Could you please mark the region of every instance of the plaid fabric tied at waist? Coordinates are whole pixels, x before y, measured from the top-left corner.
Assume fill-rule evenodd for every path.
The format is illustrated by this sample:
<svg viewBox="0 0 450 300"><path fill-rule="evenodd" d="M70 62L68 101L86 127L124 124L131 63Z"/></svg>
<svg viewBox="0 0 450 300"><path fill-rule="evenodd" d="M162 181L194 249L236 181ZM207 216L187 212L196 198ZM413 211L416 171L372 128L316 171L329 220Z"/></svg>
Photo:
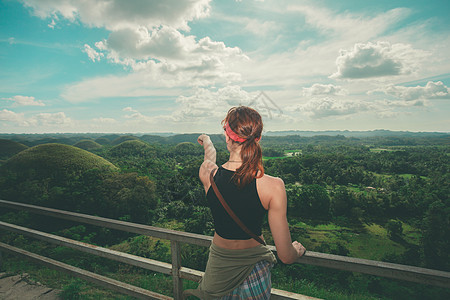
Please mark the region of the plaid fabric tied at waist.
<svg viewBox="0 0 450 300"><path fill-rule="evenodd" d="M249 299L256 300L266 300L270 299L271 293L271 274L270 270L272 266L272 264L264 260L257 263L250 274L244 282L238 287L229 294L217 299L224 300L245 300Z"/></svg>

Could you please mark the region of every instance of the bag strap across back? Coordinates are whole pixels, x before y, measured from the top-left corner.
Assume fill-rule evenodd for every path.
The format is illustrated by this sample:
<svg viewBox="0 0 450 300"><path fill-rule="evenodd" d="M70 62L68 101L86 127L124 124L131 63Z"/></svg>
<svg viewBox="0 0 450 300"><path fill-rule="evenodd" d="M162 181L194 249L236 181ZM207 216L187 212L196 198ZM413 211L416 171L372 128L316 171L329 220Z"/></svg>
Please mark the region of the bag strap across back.
<svg viewBox="0 0 450 300"><path fill-rule="evenodd" d="M265 241L255 234L249 229L243 223L236 215L228 205L227 203L221 194L214 180L214 171L217 169L213 169L210 174L210 179L211 185L217 197L227 212L234 221L240 226L242 230L248 234L251 237L260 243L264 245L266 245Z"/></svg>

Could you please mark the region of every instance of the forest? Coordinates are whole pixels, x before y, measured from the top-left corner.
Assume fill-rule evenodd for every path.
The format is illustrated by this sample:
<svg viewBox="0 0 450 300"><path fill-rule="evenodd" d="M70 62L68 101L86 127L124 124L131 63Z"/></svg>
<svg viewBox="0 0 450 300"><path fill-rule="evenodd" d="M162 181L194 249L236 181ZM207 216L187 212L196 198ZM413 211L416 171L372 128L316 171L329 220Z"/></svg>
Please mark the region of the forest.
<svg viewBox="0 0 450 300"><path fill-rule="evenodd" d="M284 179L288 198L288 217L292 238L301 242L308 250L313 251L450 271L450 134L397 135L393 134L370 136L320 135L303 136L293 135L264 135L261 141L265 173ZM70 134L48 135L0 135L0 199L28 203L172 229L209 235L213 235L213 222L198 175L198 169L203 160L203 148L195 142L199 134L166 135ZM272 271L273 287L324 299L450 299L450 290L360 274L299 264L285 265L279 262ZM0 220L64 236L70 238L146 257L170 262L170 242L46 218L6 209L0 209ZM0 241L68 262L75 265L126 280L147 282L147 288L169 295L171 287L170 278L84 255L63 247L52 246L8 232L0 231ZM103 296L118 299L129 299L99 290L89 284L48 272L46 276L63 289L65 299L97 299ZM182 250L183 266L204 271L208 249L185 245ZM0 271L17 272L24 268L36 276L43 276L42 267L27 265L8 255ZM210 135L217 150L217 164L225 163L228 157L223 135ZM266 219L263 229L264 235L269 244L273 244ZM185 283L189 287L195 287L195 283Z"/></svg>

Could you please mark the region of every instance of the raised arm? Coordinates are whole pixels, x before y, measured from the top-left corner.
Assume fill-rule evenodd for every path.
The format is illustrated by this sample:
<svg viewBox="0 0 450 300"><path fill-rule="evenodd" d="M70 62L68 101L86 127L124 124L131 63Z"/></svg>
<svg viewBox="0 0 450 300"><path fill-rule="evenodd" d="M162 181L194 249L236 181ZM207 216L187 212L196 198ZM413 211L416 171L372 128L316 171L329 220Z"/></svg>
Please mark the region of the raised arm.
<svg viewBox="0 0 450 300"><path fill-rule="evenodd" d="M296 241L292 242L286 215L287 211L287 198L284 183L280 178L272 178L270 186L271 186L271 198L269 204L268 215L268 219L271 231L275 244L277 250L277 254L281 261L286 264L290 264L296 261L299 257L303 255L306 250L303 245Z"/></svg>
<svg viewBox="0 0 450 300"><path fill-rule="evenodd" d="M198 143L204 147L204 161L200 167L199 174L200 179L204 186L205 192L209 191L208 190L210 185L210 181L209 177L211 170L217 168L216 161L216 150L209 136L202 133L197 139Z"/></svg>

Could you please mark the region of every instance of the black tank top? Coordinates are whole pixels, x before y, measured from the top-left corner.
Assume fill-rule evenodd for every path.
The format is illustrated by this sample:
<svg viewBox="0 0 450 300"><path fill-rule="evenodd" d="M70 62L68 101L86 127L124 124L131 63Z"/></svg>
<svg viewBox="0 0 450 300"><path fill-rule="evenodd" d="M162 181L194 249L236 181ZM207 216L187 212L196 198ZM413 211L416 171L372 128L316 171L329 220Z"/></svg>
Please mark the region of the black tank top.
<svg viewBox="0 0 450 300"><path fill-rule="evenodd" d="M257 192L256 183L256 179L241 189L234 183L233 179L234 171L228 170L220 166L214 176L214 180L220 192L227 203L240 220L256 235L261 235L261 230L263 219L266 211L261 202ZM216 233L223 238L227 239L242 240L250 239L251 237L241 229L229 215L223 207L211 186L206 195L208 203L212 213Z"/></svg>

